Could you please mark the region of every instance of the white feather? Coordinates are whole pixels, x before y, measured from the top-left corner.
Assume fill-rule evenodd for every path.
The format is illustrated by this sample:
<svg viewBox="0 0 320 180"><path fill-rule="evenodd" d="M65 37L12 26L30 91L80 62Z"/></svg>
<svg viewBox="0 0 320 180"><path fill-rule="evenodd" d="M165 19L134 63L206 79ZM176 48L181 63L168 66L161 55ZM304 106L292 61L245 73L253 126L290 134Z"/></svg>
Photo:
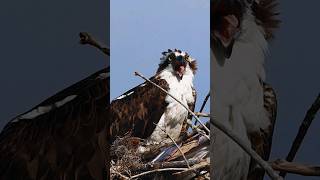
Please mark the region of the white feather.
<svg viewBox="0 0 320 180"><path fill-rule="evenodd" d="M39 116L47 113L51 111L52 109L57 108L58 108L71 101L77 97L77 95L70 95L61 100L49 105L45 106L40 106L22 115L11 121L12 122L17 122L21 119L33 119Z"/></svg>

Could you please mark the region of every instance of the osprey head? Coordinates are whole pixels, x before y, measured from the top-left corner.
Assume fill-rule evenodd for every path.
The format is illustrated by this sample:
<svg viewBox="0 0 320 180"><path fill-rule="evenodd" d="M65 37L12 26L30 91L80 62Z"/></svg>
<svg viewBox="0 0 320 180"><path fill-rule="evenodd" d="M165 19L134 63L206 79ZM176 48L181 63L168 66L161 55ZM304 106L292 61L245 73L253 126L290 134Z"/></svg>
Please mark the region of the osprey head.
<svg viewBox="0 0 320 180"><path fill-rule="evenodd" d="M253 0L211 0L211 15L210 20L211 25L210 32L211 44L213 48L218 49L218 51L224 53L222 54L225 58L229 58L231 56L234 42L240 33L243 15L246 11L246 8L251 6Z"/></svg>
<svg viewBox="0 0 320 180"><path fill-rule="evenodd" d="M162 56L163 55L160 59L161 61L158 68L157 73L158 73L164 70L168 70L172 72L175 76L176 75L179 80L181 80L185 74L189 74L190 73L195 74L197 68L196 64L196 60L190 57L186 52L176 49L172 50L168 48L168 51L162 52Z"/></svg>
<svg viewBox="0 0 320 180"><path fill-rule="evenodd" d="M265 34L265 39L270 39L273 37L273 33L274 29L278 28L280 22L277 18L278 13L276 12L277 2L276 0L211 0L210 9L211 10L210 21L211 26L210 29L210 39L211 47L215 55L220 57L226 59L230 58L233 48L234 43L241 34L242 28L242 23L246 14L252 14L257 25L261 26Z"/></svg>

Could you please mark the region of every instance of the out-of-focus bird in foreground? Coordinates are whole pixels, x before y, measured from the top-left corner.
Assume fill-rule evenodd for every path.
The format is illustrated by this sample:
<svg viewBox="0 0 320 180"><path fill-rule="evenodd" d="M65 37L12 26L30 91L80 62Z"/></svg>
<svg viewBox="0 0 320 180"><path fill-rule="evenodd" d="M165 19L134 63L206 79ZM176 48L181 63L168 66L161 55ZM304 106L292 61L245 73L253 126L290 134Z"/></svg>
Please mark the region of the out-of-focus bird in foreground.
<svg viewBox="0 0 320 180"><path fill-rule="evenodd" d="M210 30L211 56L211 93L214 97L212 99L212 113L215 117L215 121L220 121L236 133L264 159L267 160L270 155L273 130L276 116L276 98L275 93L271 86L265 83L265 73L264 66L265 56L268 50L268 42L273 36L274 29L277 28L280 21L276 19L277 14L275 11L277 4L276 0L211 0L211 26ZM263 179L264 173L258 166L240 147L219 130L211 126L213 133L211 133L213 141L211 145L213 155L211 155L211 175L212 179L227 180Z"/></svg>

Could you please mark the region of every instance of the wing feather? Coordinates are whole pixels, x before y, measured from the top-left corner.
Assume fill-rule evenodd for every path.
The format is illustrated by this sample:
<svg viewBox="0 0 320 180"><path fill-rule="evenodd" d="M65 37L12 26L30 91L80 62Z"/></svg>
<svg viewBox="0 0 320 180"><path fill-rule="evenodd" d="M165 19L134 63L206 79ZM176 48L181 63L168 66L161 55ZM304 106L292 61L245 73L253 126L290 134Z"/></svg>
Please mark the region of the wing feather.
<svg viewBox="0 0 320 180"><path fill-rule="evenodd" d="M167 105L165 99L167 95L149 82L145 82L139 85L120 96L116 99L111 102L110 109L110 115L111 119L110 123L110 141L112 142L116 136L123 136L129 132L132 136L136 137L145 138L150 136L155 128L154 122L156 125L164 112ZM165 79L160 79L160 77L156 76L149 79L168 91L169 86Z"/></svg>
<svg viewBox="0 0 320 180"><path fill-rule="evenodd" d="M98 179L102 180L109 176L105 166L105 161L108 154L106 137L108 124L109 86L109 75L110 69L106 68L97 72L85 79L69 87L44 101L29 111L15 118L8 123L0 134L0 179Z"/></svg>
<svg viewBox="0 0 320 180"><path fill-rule="evenodd" d="M252 148L265 160L268 160L271 152L272 140L274 128L276 120L277 110L277 101L276 94L272 87L269 84L263 83L264 97L264 107L269 117L269 126L265 129L261 129L260 132L250 134L249 136L252 144ZM258 180L263 179L265 173L262 169L258 167L257 163L251 160L250 167L248 176L248 180Z"/></svg>

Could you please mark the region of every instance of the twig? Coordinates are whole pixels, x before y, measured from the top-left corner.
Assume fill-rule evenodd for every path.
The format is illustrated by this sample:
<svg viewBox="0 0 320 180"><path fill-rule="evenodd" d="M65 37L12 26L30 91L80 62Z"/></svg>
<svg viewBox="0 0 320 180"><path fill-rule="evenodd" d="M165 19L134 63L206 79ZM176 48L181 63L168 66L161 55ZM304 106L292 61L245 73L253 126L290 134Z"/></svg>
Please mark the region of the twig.
<svg viewBox="0 0 320 180"><path fill-rule="evenodd" d="M199 117L210 117L210 114L199 112L194 113Z"/></svg>
<svg viewBox="0 0 320 180"><path fill-rule="evenodd" d="M154 123L157 127L161 129L165 134L166 132L166 134L171 140L173 142L180 152L184 159L187 164L187 165L190 170L190 166L188 161L180 147L178 145L172 137L163 129L157 124Z"/></svg>
<svg viewBox="0 0 320 180"><path fill-rule="evenodd" d="M218 121L213 121L214 117L211 117L210 122L210 123L216 127L224 133L236 143L252 158L264 169L271 178L272 179L276 180L280 180L282 179L272 168L269 163L263 160L251 147L247 146L245 142L239 137L238 137L236 133L235 133L231 130L225 126L225 125Z"/></svg>
<svg viewBox="0 0 320 180"><path fill-rule="evenodd" d="M314 166L304 165L296 163L290 162L283 160L279 159L275 161L270 163L274 169L278 171L285 172L302 175L307 176L320 176L320 166Z"/></svg>
<svg viewBox="0 0 320 180"><path fill-rule="evenodd" d="M130 168L132 172L140 170L139 171L151 170L155 169L172 168L178 168L176 167L182 168L182 167L184 168L188 166L185 160L181 160L183 161L176 161L164 162L150 163L139 165ZM191 159L189 160L188 161L189 165L192 166L196 164L200 163L205 160L201 159Z"/></svg>
<svg viewBox="0 0 320 180"><path fill-rule="evenodd" d="M80 39L80 43L83 44L88 44L93 46L97 48L103 52L105 54L109 56L110 56L110 49L106 47L102 47L94 38L92 38L90 34L86 32L81 32L79 33Z"/></svg>
<svg viewBox="0 0 320 180"><path fill-rule="evenodd" d="M173 145L173 142L170 142L170 143L162 145L151 146L149 151L144 152L142 155L142 160L146 160L145 161L149 159L154 158L154 156L160 153L162 149L170 146ZM193 132L186 137L179 137L178 141L177 139L176 142L178 144L179 144L185 140L189 138L192 138L196 133L197 132ZM198 129L196 129L198 133L204 136L207 136L209 139L208 135L206 135L204 131L197 127L196 128ZM192 124L191 120L188 119L189 122L186 123Z"/></svg>
<svg viewBox="0 0 320 180"><path fill-rule="evenodd" d="M297 136L296 136L292 145L290 151L287 156L286 159L288 162L292 162L301 145L304 138L311 124L320 108L320 93L307 112L305 117L299 129ZM280 172L280 176L284 177L286 176L286 172Z"/></svg>
<svg viewBox="0 0 320 180"><path fill-rule="evenodd" d="M163 169L157 169L149 171L144 172L133 176L132 175L130 179L134 179L142 176L156 172L169 171L184 171L188 169L189 168L167 168Z"/></svg>
<svg viewBox="0 0 320 180"><path fill-rule="evenodd" d="M192 121L189 119L187 119L187 123L190 127L191 125L191 128L197 131L197 133L198 133L204 136L209 140L210 140L210 137L201 129L197 126L193 125Z"/></svg>
<svg viewBox="0 0 320 180"><path fill-rule="evenodd" d="M188 173L192 171L195 171L199 169L205 168L209 168L210 166L210 162L207 161L209 160L205 161L204 161L195 165L191 168L187 170L175 173L172 175L182 175Z"/></svg>
<svg viewBox="0 0 320 180"><path fill-rule="evenodd" d="M205 98L203 103L199 111L201 114L210 96L210 90L209 92ZM197 125L197 121L196 120L195 125ZM197 116L199 117L198 114Z"/></svg>
<svg viewBox="0 0 320 180"><path fill-rule="evenodd" d="M119 172L118 172L112 168L111 169L111 174L116 174L125 179L130 179L130 178L124 175Z"/></svg>
<svg viewBox="0 0 320 180"><path fill-rule="evenodd" d="M194 117L195 117L195 118L207 132L210 136L210 131L200 120L189 108L175 97L172 95L167 91L158 85L146 78L141 74L139 72L135 72L135 75L140 77L145 80L149 82L163 91L178 102L180 104Z"/></svg>

